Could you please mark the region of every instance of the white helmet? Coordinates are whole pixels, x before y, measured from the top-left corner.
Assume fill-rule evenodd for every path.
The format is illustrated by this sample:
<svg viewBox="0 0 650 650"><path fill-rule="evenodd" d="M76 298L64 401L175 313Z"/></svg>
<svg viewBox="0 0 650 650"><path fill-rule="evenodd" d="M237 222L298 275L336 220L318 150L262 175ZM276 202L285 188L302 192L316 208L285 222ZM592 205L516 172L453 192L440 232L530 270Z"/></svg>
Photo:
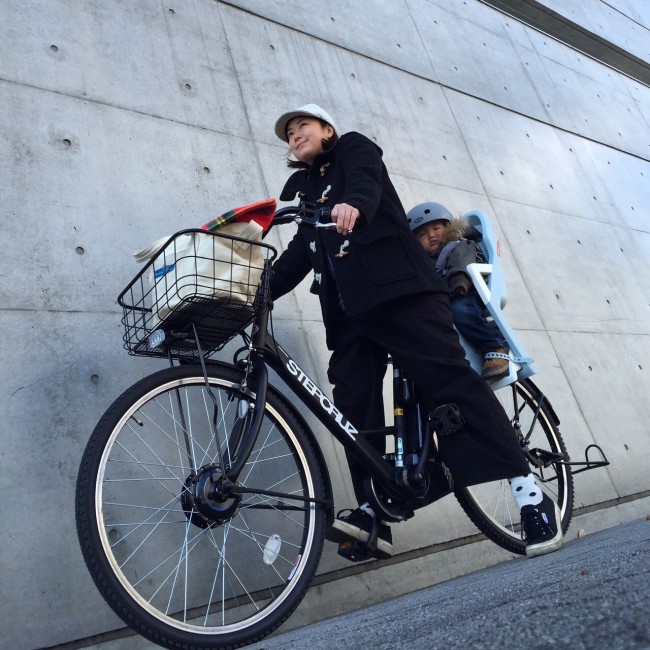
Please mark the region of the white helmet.
<svg viewBox="0 0 650 650"><path fill-rule="evenodd" d="M335 122L328 112L316 104L308 104L299 108L283 113L277 120L275 126L275 133L279 139L288 142L288 138L286 132L287 125L290 120L296 117L303 116L313 117L322 120L330 125L337 132L337 128Z"/></svg>
<svg viewBox="0 0 650 650"><path fill-rule="evenodd" d="M433 202L426 202L418 205L412 208L407 214L407 219L411 229L413 231L425 224L436 221L442 221L449 224L453 217L450 211L441 204Z"/></svg>

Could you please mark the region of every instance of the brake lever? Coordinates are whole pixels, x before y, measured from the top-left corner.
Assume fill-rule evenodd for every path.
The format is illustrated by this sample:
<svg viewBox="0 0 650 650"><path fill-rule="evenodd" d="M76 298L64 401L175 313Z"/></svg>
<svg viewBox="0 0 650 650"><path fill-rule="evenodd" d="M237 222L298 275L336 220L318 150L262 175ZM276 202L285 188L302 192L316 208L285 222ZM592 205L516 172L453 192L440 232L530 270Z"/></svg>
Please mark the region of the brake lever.
<svg viewBox="0 0 650 650"><path fill-rule="evenodd" d="M329 207L307 209L307 204L301 204L304 216L295 217L295 222L298 224L304 224L312 226L316 228L329 228L336 227L336 223L332 222L323 222L320 220L324 218L326 219L330 218L330 211Z"/></svg>

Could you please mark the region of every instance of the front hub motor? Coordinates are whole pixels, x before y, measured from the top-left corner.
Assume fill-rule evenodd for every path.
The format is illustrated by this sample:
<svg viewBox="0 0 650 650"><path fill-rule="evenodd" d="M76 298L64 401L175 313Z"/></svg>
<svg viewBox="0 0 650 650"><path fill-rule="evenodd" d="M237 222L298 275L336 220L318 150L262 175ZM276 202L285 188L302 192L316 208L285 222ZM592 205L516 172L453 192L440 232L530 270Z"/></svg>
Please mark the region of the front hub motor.
<svg viewBox="0 0 650 650"><path fill-rule="evenodd" d="M223 487L222 474L220 468L213 466L205 466L196 473L190 474L185 482L185 488L181 496L181 504L186 516L192 523L201 528L207 528L220 525L231 519L239 509L241 502L241 495L228 493Z"/></svg>

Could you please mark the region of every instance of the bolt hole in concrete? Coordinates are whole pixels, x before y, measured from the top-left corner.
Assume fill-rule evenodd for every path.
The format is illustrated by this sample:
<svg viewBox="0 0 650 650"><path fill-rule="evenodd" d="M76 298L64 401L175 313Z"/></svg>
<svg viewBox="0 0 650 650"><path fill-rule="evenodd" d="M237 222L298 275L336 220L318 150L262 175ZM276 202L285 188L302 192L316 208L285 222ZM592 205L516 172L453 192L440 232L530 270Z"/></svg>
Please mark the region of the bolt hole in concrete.
<svg viewBox="0 0 650 650"><path fill-rule="evenodd" d="M75 248L77 255L83 255L85 254L85 250L83 247L79 246Z"/></svg>
<svg viewBox="0 0 650 650"><path fill-rule="evenodd" d="M58 52L59 50L59 48L55 45L54 44L50 46L50 49L54 52Z"/></svg>
<svg viewBox="0 0 650 650"><path fill-rule="evenodd" d="M70 139L65 138L65 139L62 140L62 143L67 147L71 146L72 143Z"/></svg>
<svg viewBox="0 0 650 650"><path fill-rule="evenodd" d="M168 10L170 14L174 15L175 14L175 10L171 8L168 9L170 10Z"/></svg>
<svg viewBox="0 0 650 650"><path fill-rule="evenodd" d="M93 374L92 376L91 374L90 380L92 384L97 385L99 382L99 375L95 374Z"/></svg>
<svg viewBox="0 0 650 650"><path fill-rule="evenodd" d="M188 83L187 83L184 85L185 89L190 90L192 89L191 85Z"/></svg>
<svg viewBox="0 0 650 650"><path fill-rule="evenodd" d="M203 168L204 173L208 174L212 173L211 172L210 168L206 166L206 167Z"/></svg>

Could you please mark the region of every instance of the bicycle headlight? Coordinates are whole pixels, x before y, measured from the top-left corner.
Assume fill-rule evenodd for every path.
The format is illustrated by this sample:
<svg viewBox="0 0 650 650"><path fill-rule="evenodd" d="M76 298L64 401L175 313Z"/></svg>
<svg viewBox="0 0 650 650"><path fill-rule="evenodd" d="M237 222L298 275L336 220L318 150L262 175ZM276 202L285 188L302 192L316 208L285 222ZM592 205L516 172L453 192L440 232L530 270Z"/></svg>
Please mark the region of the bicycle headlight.
<svg viewBox="0 0 650 650"><path fill-rule="evenodd" d="M165 339L165 332L161 329L159 329L150 334L147 340L148 347L152 350L161 346Z"/></svg>

